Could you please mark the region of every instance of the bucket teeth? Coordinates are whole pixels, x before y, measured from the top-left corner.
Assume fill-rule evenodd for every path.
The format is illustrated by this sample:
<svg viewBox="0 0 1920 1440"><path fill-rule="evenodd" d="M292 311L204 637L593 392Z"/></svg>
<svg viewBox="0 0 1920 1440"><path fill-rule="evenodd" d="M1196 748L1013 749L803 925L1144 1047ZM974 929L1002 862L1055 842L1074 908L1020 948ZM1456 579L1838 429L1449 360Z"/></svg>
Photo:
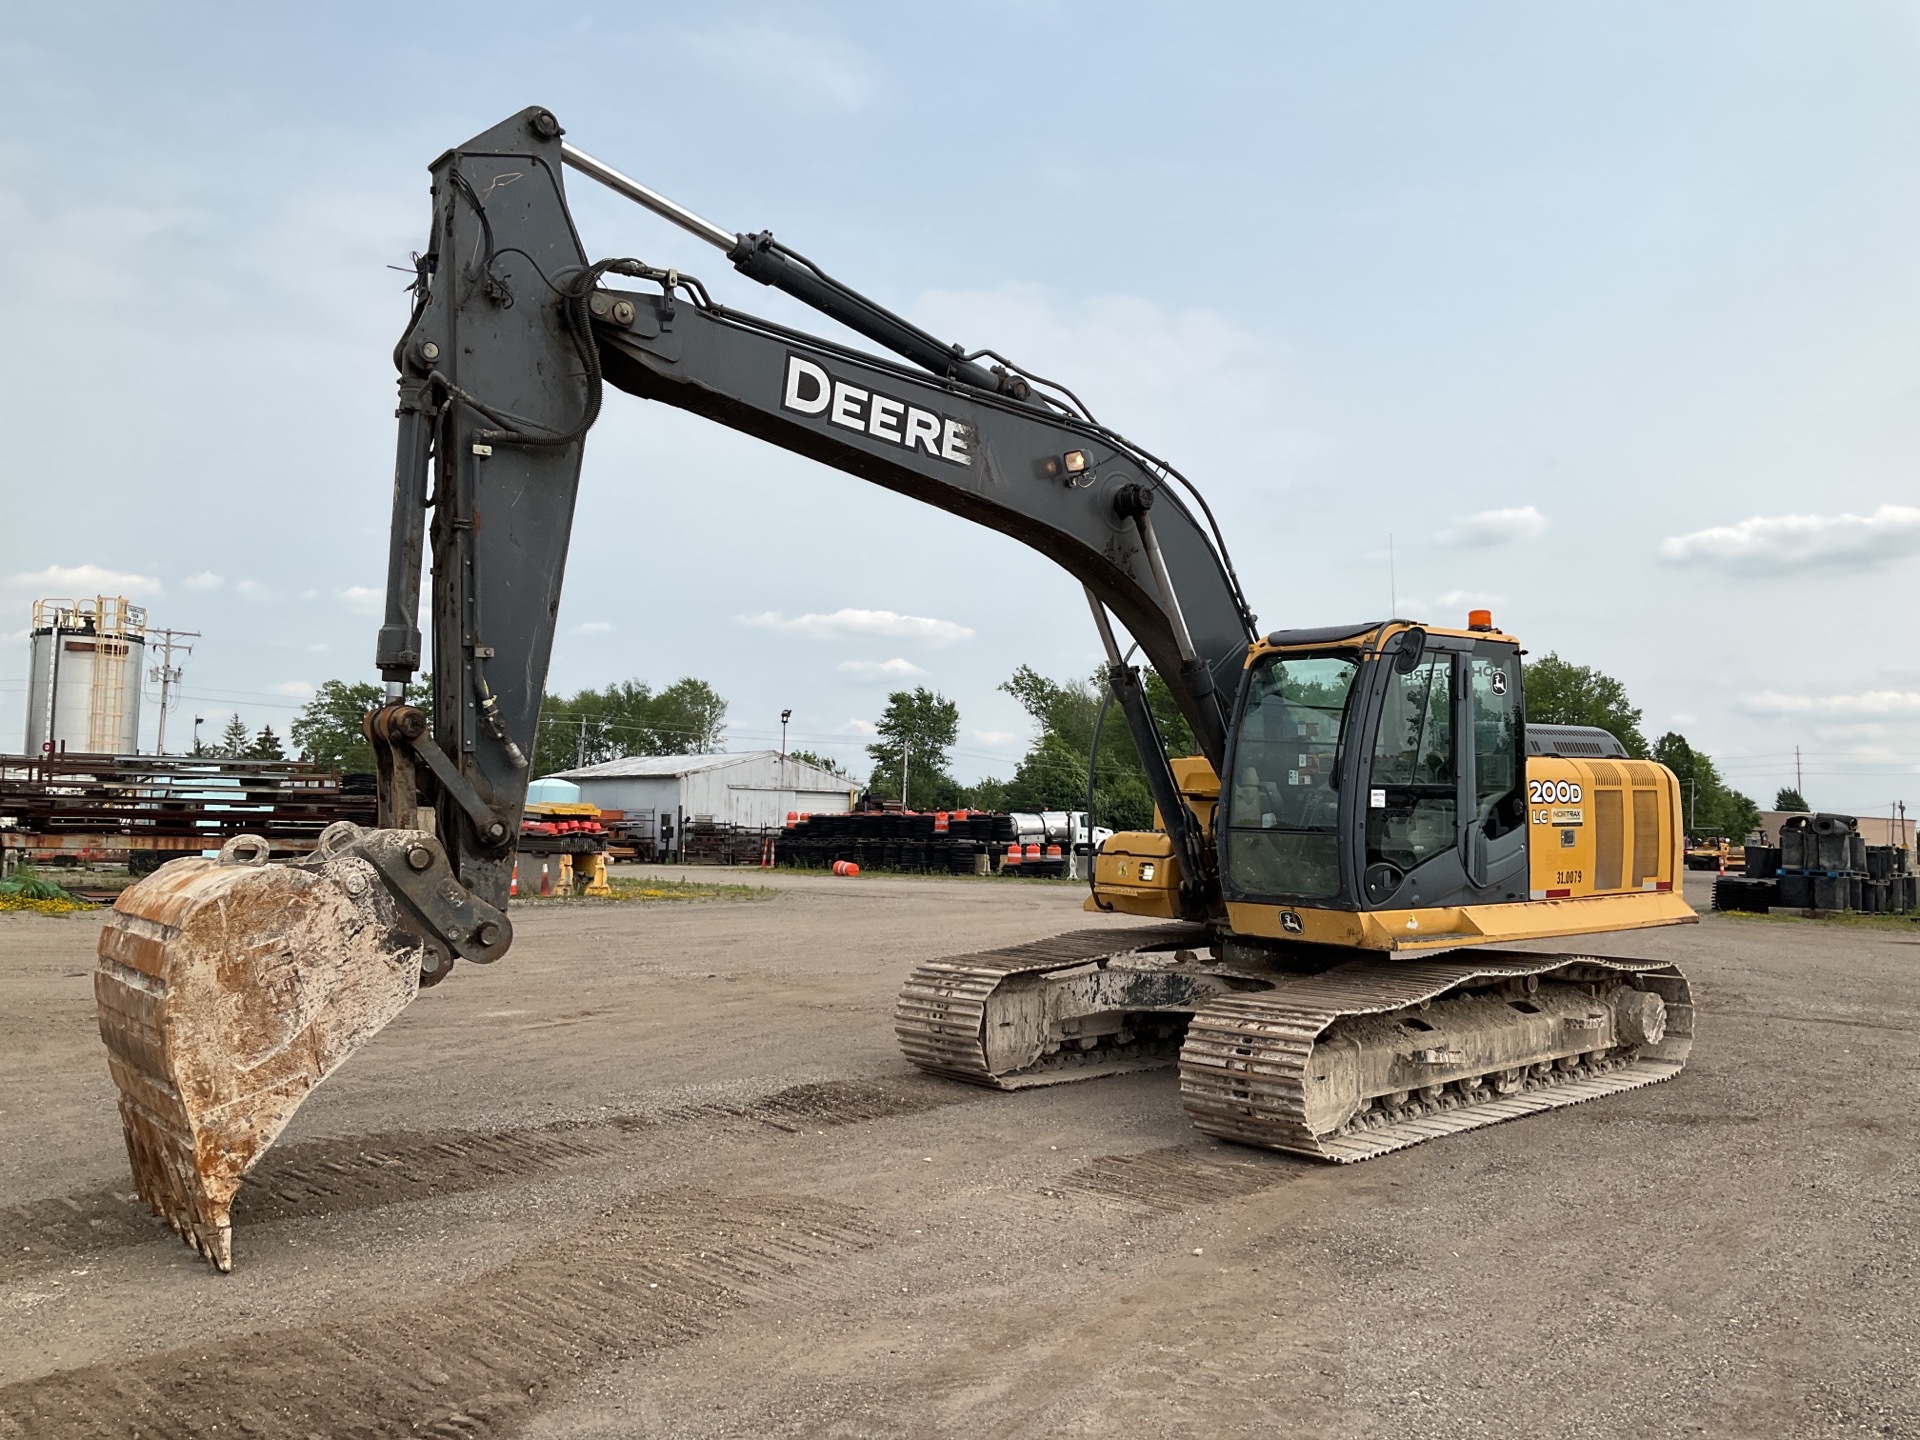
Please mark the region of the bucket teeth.
<svg viewBox="0 0 1920 1440"><path fill-rule="evenodd" d="M180 1237L223 1273L232 1265L231 1206L243 1176L279 1135L307 1093L417 994L420 951L391 925L393 908L370 865L353 858L313 868L227 864L191 858L174 862L122 893L102 931L95 980L96 1002L137 1194Z"/></svg>

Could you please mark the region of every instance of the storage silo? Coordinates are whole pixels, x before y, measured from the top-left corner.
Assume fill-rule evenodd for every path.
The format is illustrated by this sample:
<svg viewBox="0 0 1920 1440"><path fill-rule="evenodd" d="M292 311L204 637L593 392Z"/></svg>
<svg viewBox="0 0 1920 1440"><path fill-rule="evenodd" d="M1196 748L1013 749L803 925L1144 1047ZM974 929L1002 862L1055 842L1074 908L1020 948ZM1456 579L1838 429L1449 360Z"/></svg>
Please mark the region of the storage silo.
<svg viewBox="0 0 1920 1440"><path fill-rule="evenodd" d="M147 611L122 597L99 597L81 600L47 599L34 602L31 628L26 745L28 754L61 753L133 754L137 753Z"/></svg>

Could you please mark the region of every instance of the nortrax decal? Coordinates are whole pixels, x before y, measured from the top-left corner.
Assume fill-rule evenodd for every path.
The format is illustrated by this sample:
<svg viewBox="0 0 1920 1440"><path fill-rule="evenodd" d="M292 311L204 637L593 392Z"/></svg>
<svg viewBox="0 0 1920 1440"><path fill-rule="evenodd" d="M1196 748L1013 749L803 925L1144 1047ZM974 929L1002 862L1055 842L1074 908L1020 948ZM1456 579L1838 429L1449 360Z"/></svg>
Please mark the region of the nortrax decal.
<svg viewBox="0 0 1920 1440"><path fill-rule="evenodd" d="M966 423L833 377L820 363L789 352L782 401L783 408L807 416L825 415L829 422L911 450L922 449L930 456L960 466L971 466L972 427Z"/></svg>

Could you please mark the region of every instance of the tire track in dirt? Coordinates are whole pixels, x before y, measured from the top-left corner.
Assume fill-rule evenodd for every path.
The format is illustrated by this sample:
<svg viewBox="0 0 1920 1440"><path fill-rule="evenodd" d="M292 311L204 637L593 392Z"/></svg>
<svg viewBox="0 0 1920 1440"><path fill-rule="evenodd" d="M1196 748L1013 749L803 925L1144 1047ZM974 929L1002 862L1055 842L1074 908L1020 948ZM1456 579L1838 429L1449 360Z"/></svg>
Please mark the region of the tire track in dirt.
<svg viewBox="0 0 1920 1440"><path fill-rule="evenodd" d="M1169 1214L1235 1199L1298 1179L1308 1168L1299 1162L1250 1150L1203 1149L1184 1145L1133 1153L1099 1156L1042 1192L1059 1198L1072 1191L1125 1200L1154 1213Z"/></svg>
<svg viewBox="0 0 1920 1440"><path fill-rule="evenodd" d="M899 1082L837 1081L797 1085L742 1103L705 1102L654 1112L495 1131L450 1130L382 1132L347 1138L306 1141L270 1151L242 1187L233 1210L236 1227L349 1212L512 1185L614 1155L643 1134L702 1123L764 1133L763 1126L791 1133L905 1116L982 1097L938 1082ZM147 1243L168 1234L129 1190L105 1186L0 1209L0 1282L104 1251Z"/></svg>
<svg viewBox="0 0 1920 1440"><path fill-rule="evenodd" d="M183 1440L215 1433L370 1440L407 1436L481 1437L511 1434L536 1410L600 1366L702 1338L743 1307L806 1287L811 1275L879 1239L854 1208L824 1199L679 1191L650 1195L617 1206L598 1220L428 1301L156 1354L131 1363L105 1363L0 1387L0 1436L7 1440Z"/></svg>

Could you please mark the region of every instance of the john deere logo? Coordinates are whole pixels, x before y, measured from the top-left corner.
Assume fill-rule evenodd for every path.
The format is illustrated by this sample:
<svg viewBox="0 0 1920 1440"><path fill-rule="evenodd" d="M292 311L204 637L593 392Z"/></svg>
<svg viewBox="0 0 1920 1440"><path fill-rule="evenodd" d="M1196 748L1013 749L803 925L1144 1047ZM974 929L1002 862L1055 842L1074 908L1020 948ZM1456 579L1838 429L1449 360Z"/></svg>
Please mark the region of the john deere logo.
<svg viewBox="0 0 1920 1440"><path fill-rule="evenodd" d="M1290 934L1302 934L1304 930L1303 922L1297 913L1290 910L1283 910L1280 914L1280 924L1283 931Z"/></svg>

